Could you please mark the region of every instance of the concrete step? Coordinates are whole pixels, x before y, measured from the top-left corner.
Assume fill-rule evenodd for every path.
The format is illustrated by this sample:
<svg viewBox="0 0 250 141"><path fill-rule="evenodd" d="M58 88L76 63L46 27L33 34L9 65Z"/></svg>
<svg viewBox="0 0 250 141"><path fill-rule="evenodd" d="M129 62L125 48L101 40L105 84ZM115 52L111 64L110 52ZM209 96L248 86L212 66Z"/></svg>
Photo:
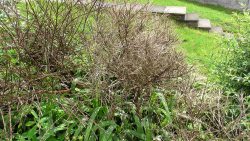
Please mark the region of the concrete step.
<svg viewBox="0 0 250 141"><path fill-rule="evenodd" d="M187 13L189 14L185 14L184 21L191 22L199 21L199 15L195 13Z"/></svg>
<svg viewBox="0 0 250 141"><path fill-rule="evenodd" d="M211 27L211 23L209 19L200 19L199 18L197 27L203 29L209 29L207 30L211 29L212 25Z"/></svg>
<svg viewBox="0 0 250 141"><path fill-rule="evenodd" d="M165 7L165 8L164 12L170 14L181 15L185 15L187 10L186 11L186 7L172 6L169 6Z"/></svg>
<svg viewBox="0 0 250 141"><path fill-rule="evenodd" d="M165 12L164 13L165 7L163 6L149 6L147 9L147 11L154 13L164 14Z"/></svg>
<svg viewBox="0 0 250 141"><path fill-rule="evenodd" d="M223 35L223 31L222 27L216 26L214 27L212 27L209 32L213 33L217 33L218 34Z"/></svg>
<svg viewBox="0 0 250 141"><path fill-rule="evenodd" d="M186 13L186 7L170 6L165 7L163 6L149 6L148 11L152 12L152 13L167 14L181 15L185 15Z"/></svg>

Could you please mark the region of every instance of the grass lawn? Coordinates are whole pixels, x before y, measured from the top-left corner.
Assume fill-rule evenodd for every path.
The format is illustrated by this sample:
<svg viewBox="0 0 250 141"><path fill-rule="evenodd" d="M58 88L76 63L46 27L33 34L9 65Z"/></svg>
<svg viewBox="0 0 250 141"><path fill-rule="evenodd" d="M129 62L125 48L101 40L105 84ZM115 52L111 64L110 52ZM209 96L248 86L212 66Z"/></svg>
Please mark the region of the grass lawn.
<svg viewBox="0 0 250 141"><path fill-rule="evenodd" d="M195 29L190 28L185 25L181 24L176 24L176 31L181 41L180 45L182 50L186 56L189 63L195 66L201 70L201 72L205 74L209 74L212 70L214 66L215 61L218 61L222 56L221 52L225 46L223 44L223 39L221 36L203 31Z"/></svg>

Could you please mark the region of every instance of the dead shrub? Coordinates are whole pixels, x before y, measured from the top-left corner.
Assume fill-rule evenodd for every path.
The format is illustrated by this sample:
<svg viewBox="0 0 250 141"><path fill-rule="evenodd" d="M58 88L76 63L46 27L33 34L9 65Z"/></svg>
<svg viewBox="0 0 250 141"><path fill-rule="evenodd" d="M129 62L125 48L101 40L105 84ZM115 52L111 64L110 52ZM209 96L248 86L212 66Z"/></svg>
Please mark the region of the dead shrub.
<svg viewBox="0 0 250 141"><path fill-rule="evenodd" d="M7 101L17 100L17 96L29 94L54 93L55 90L65 90L68 83L70 83L76 67L80 65L77 60L82 59L82 48L84 48L89 25L89 17L95 13L99 7L96 7L96 1L88 2L64 0L65 1L57 0L46 1L42 0L26 0L25 2L17 3L14 1L7 5L4 3L0 3L1 11L5 16L1 20L0 30L1 34L0 40L1 40L0 51L1 59L0 86L1 96L0 103Z"/></svg>
<svg viewBox="0 0 250 141"><path fill-rule="evenodd" d="M152 88L179 77L187 73L187 68L182 53L178 52L175 47L178 43L178 38L174 32L170 21L166 15L162 16L149 14L145 12L143 12L147 6L141 7L131 4L125 4L118 7L114 6L111 8L104 11L97 21L94 30L94 42L91 50L93 51L94 69L92 75L93 79L102 91L102 94L106 93L103 100L107 102L110 102L115 99L112 95L121 96L120 102L125 101L123 100L134 102L137 107L137 111L139 111L143 100L147 99L150 95Z"/></svg>

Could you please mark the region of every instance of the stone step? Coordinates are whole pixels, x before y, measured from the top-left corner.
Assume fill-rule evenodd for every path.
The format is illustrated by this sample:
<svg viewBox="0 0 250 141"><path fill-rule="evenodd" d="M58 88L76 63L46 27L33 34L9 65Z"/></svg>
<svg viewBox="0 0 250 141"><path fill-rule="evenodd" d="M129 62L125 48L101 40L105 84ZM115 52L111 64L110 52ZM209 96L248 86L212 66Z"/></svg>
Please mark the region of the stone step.
<svg viewBox="0 0 250 141"><path fill-rule="evenodd" d="M163 6L149 6L147 9L147 11L154 13L164 14L165 12L164 13L165 7Z"/></svg>
<svg viewBox="0 0 250 141"><path fill-rule="evenodd" d="M186 7L170 6L165 7L163 6L149 6L148 11L152 12L152 13L167 14L181 15L185 15L186 13Z"/></svg>
<svg viewBox="0 0 250 141"><path fill-rule="evenodd" d="M223 31L222 27L216 26L214 27L212 27L209 32L213 33L217 33L218 34L223 35Z"/></svg>
<svg viewBox="0 0 250 141"><path fill-rule="evenodd" d="M189 14L185 14L184 21L191 22L199 21L199 15L195 13L187 13Z"/></svg>
<svg viewBox="0 0 250 141"><path fill-rule="evenodd" d="M197 27L199 28L206 29L211 29L212 25L211 27L211 23L209 19L200 19L199 18L198 23Z"/></svg>
<svg viewBox="0 0 250 141"><path fill-rule="evenodd" d="M167 6L166 8L165 6L165 11L164 9L165 13L179 15L185 15L187 10L186 11L186 7L172 6Z"/></svg>

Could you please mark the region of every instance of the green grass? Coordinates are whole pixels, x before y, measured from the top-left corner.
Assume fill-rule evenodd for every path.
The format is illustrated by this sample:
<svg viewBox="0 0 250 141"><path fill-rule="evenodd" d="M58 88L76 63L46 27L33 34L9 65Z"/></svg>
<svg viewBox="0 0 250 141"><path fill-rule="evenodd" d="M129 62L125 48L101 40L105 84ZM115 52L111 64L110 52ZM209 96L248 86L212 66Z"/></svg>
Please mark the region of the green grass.
<svg viewBox="0 0 250 141"><path fill-rule="evenodd" d="M220 58L221 60L221 53L225 47L223 43L223 37L219 35L215 34L209 33L206 31L199 30L188 27L184 24L176 24L176 32L181 42L180 45L181 49L186 56L189 63L193 65L201 71L201 73L208 74L213 70L214 65L215 61L219 61Z"/></svg>

